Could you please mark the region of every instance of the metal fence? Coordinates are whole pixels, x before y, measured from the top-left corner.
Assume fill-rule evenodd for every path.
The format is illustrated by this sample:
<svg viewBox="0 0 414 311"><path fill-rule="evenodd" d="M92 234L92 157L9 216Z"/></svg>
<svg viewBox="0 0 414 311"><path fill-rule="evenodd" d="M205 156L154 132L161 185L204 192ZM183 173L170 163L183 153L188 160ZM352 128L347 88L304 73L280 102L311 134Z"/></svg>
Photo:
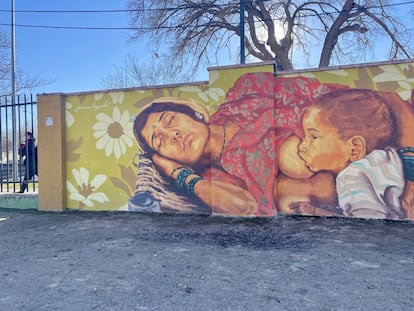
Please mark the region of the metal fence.
<svg viewBox="0 0 414 311"><path fill-rule="evenodd" d="M24 156L19 155L19 149L25 142L26 132L31 132L36 139L37 127L37 104L36 99L32 96L17 96L14 101L12 97L0 97L0 136L1 140L0 151L1 156L0 161L1 168L0 173L0 192L19 192L21 189L21 185L25 178L25 175L29 177L29 166L25 165ZM27 190L33 192L37 192L37 175L29 181Z"/></svg>

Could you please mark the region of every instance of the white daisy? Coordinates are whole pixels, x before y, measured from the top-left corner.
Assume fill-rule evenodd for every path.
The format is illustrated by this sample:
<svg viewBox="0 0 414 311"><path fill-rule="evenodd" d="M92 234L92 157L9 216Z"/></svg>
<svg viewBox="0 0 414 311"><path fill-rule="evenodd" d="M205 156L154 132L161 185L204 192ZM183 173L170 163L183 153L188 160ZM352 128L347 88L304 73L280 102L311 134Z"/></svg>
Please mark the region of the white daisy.
<svg viewBox="0 0 414 311"><path fill-rule="evenodd" d="M100 150L105 150L105 156L110 156L113 152L117 160L126 152L126 147L132 147L134 138L132 127L132 123L130 120L130 115L128 111L121 113L118 107L114 107L112 115L112 118L104 113L98 113L96 117L98 122L95 123L93 127L94 132L93 136L97 139L96 148Z"/></svg>
<svg viewBox="0 0 414 311"><path fill-rule="evenodd" d="M107 177L103 174L99 174L94 177L90 183L89 180L89 172L86 168L82 167L78 170L74 169L73 168L72 173L76 183L76 187L67 179L67 189L69 192L69 200L80 201L80 209L84 206L92 207L94 205L93 201L96 201L100 203L108 202L109 200L107 196L102 192L96 192L97 189L106 181Z"/></svg>

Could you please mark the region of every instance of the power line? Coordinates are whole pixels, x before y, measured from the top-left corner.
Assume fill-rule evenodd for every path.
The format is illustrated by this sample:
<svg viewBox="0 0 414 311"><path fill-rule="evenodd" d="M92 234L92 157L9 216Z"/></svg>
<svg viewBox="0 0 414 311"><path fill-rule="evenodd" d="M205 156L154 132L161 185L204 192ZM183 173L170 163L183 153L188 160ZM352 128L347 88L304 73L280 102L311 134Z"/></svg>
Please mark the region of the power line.
<svg viewBox="0 0 414 311"><path fill-rule="evenodd" d="M100 10L15 10L16 13L77 13L75 14L82 13L127 13L134 12L139 13L137 12L158 11L168 11L180 9L191 9L202 8L207 5L200 4L198 5L189 5L181 7L176 7L154 8L132 9L122 9ZM237 4L235 3L229 3L225 4L217 4L213 6L219 7L222 6L228 6L232 4ZM10 13L12 11L2 9L0 12L6 12ZM260 3L267 0L261 0Z"/></svg>
<svg viewBox="0 0 414 311"><path fill-rule="evenodd" d="M177 7L155 8L131 9L120 9L98 10L14 10L15 13L68 13L72 14L85 13L125 13L136 12L159 11L185 9L202 8L207 6L204 4L200 4L196 5L190 5L183 7ZM394 3L390 4L378 5L374 5L366 8L370 9L385 7L393 7L411 4L414 4L414 1L406 1L404 2ZM239 2L235 3L229 2L231 3L219 4L215 4L216 7L233 5L235 4L239 5ZM10 13L11 10L4 9L0 9L0 12L6 13ZM266 2L270 0L259 0L258 2ZM247 0L241 2L246 3L249 1Z"/></svg>
<svg viewBox="0 0 414 311"><path fill-rule="evenodd" d="M159 10L166 10L164 9L154 9L148 8L150 9L129 9L107 10L15 10L16 13L77 13L120 13L137 12L141 12ZM10 13L12 11L10 10L1 9L0 12L6 13Z"/></svg>
<svg viewBox="0 0 414 311"><path fill-rule="evenodd" d="M15 27L33 28L54 29L83 30L153 30L155 27L103 27L81 26L65 26L43 25L19 24L14 24ZM133 10L129 9L123 10L66 10L59 11L53 10L26 10L14 11L21 13L114 13L137 12L141 12L159 10L176 10L179 8L165 8L163 9L147 9ZM414 0L412 1L408 1L396 3L380 6L375 6L367 7L367 9L372 9L384 7L392 7L410 4L414 4ZM157 26L156 29L171 29L180 28L180 26ZM195 8L201 8L204 6L202 5L187 6L186 9ZM337 12L323 12L318 15L326 15L337 14ZM12 26L11 24L5 23L0 23L0 26ZM206 24L198 25L198 27L205 27L211 23ZM283 20L283 18L276 18L272 21ZM0 12L12 12L9 10L0 10ZM308 16L316 16L316 14L309 14ZM239 25L236 21L233 25ZM265 0L261 0L264 2Z"/></svg>
<svg viewBox="0 0 414 311"><path fill-rule="evenodd" d="M80 30L148 30L155 29L152 27L97 27L75 26L55 26L39 25L17 24L15 24L16 27L35 28L59 29ZM0 23L1 26L11 26L11 24L8 24ZM161 26L156 28L174 28L176 27L170 27L166 26L164 27Z"/></svg>

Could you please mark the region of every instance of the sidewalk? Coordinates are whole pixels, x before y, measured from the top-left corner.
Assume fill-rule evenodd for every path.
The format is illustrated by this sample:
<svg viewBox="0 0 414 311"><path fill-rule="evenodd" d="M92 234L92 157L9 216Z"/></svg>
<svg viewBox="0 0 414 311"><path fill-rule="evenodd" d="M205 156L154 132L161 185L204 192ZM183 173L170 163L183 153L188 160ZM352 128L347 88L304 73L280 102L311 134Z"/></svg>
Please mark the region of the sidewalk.
<svg viewBox="0 0 414 311"><path fill-rule="evenodd" d="M300 217L280 217L276 219L245 219L198 216L145 214L121 212L78 212L50 213L25 210L0 209L0 310L246 310L414 310L414 223L402 222Z"/></svg>

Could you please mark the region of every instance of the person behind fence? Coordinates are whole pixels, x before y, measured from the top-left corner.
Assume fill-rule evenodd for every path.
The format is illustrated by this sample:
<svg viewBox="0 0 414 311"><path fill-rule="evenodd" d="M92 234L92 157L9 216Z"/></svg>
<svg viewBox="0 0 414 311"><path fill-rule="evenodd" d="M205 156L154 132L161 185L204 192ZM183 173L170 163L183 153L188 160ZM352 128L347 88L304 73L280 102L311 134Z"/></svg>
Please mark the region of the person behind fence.
<svg viewBox="0 0 414 311"><path fill-rule="evenodd" d="M25 142L20 145L18 152L19 156L23 159L23 163L25 167L25 173L24 178L21 185L19 193L23 193L27 190L28 186L28 182L33 178L38 175L37 166L37 147L32 132L27 131L25 137Z"/></svg>

